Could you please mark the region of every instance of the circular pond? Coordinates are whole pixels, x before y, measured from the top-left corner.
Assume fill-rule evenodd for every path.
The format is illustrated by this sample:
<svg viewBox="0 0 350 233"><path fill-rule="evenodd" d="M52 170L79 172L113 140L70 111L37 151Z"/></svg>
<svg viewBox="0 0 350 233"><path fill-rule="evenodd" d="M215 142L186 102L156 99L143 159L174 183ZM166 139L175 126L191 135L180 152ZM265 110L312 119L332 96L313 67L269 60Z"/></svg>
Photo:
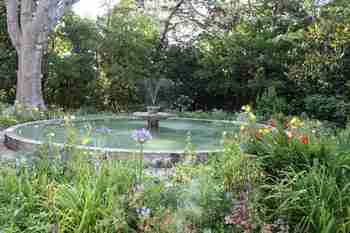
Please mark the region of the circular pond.
<svg viewBox="0 0 350 233"><path fill-rule="evenodd" d="M180 154L184 152L190 138L191 144L197 153L221 152L223 148L221 141L223 131L231 132L239 130L240 122L225 121L173 118L161 121L159 129L151 132L153 139L145 144L144 148L145 154ZM139 151L139 146L132 138L132 133L136 130L145 127L145 121L137 118L114 117L94 118L96 119L80 119L72 121L72 127L77 137L77 146L85 149L106 151L111 152L128 152L133 153ZM62 146L65 142L67 133L62 120L51 120L45 121L31 122L15 126L6 130L6 145L13 149L19 149L39 145L49 140L57 145Z"/></svg>

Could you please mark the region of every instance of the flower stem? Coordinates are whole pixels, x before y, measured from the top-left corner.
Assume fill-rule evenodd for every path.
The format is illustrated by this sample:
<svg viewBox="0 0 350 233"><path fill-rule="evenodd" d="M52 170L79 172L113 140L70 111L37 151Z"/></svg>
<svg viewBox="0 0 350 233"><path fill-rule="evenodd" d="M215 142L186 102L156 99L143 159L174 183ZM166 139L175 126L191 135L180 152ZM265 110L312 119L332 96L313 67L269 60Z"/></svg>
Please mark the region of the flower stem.
<svg viewBox="0 0 350 233"><path fill-rule="evenodd" d="M143 147L143 143L141 143L140 146L140 156L139 161L140 159L139 164L139 180L140 186L142 182L143 168L143 162L144 156Z"/></svg>

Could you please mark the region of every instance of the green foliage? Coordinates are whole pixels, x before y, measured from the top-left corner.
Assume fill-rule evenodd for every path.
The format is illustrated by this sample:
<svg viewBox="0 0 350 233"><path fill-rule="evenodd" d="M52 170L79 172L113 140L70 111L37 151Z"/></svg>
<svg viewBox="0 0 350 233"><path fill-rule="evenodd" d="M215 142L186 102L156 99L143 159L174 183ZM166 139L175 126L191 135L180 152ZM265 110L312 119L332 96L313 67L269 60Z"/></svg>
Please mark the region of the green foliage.
<svg viewBox="0 0 350 233"><path fill-rule="evenodd" d="M100 106L108 109L112 107L115 110L125 110L133 102L137 102L136 87L136 81L155 75L151 68L154 48L156 44L158 33L154 23L147 17L133 13L132 4L125 2L125 4L115 7L112 14L100 20L99 25L103 35L100 42L99 51L99 56L101 57L100 72L100 76L98 82L98 92L96 92L96 99L101 103Z"/></svg>
<svg viewBox="0 0 350 233"><path fill-rule="evenodd" d="M225 191L223 180L224 176L231 176L228 165L225 173L217 169L227 163L233 164L240 152L236 146L234 150L227 150L224 159L217 155L212 155L209 163L196 165L192 164L179 165L170 177L157 177L145 175L142 184L135 185L136 161L108 161L74 148L70 143L76 137L73 133L66 136L68 141L63 150L56 148L49 143L44 145L39 152L34 155L34 159L19 163L14 167L2 165L0 169L0 222L4 231L9 232L99 232L156 232L163 233L182 232L187 233L192 230L215 232L230 232L232 227L224 224L223 219L230 210L233 200ZM235 170L246 169L236 165Z"/></svg>
<svg viewBox="0 0 350 233"><path fill-rule="evenodd" d="M229 223L229 218L239 222L244 217L256 233L268 227L279 229L284 226L295 232L325 232L348 233L350 224L349 207L350 206L349 189L350 168L349 143L350 128L336 131L324 128L319 122L303 121L297 118L288 119L288 128L283 130L284 121L277 123L277 130L250 132L249 149L255 155L243 153L237 138L226 134L223 140L225 147L225 152L209 155L207 162L178 164L167 176L158 177L145 174L141 184L135 184L137 161L114 161L106 160L101 156L76 149L73 145L79 140L77 132L69 130L71 117L66 116L67 133L65 146L63 150L50 145L50 140L29 160L12 165L0 165L0 222L2 229L8 232L133 232L155 232L164 233L181 232L188 233L194 230L198 232L241 232L242 225ZM293 132L293 137L289 136L288 132ZM261 137L255 133L264 133ZM243 206L247 211L242 211Z"/></svg>
<svg viewBox="0 0 350 233"><path fill-rule="evenodd" d="M241 153L241 148L235 143L231 144L227 144L223 153L220 157L213 161L213 166L215 167L216 175L220 177L223 181L224 188L229 192L236 194L240 191L245 190L250 186L254 186L259 182L261 173L259 175L260 169L259 164L256 160L255 156Z"/></svg>
<svg viewBox="0 0 350 233"><path fill-rule="evenodd" d="M15 92L14 86L16 82L16 78L17 60L16 52L11 43L9 36L7 32L6 11L5 2L2 1L0 4L0 102L6 102L13 101Z"/></svg>
<svg viewBox="0 0 350 233"><path fill-rule="evenodd" d="M55 106L51 106L49 110L45 111L43 111L37 108L29 109L27 109L22 106L18 104L17 104L13 107L7 106L5 103L4 105L2 114L0 114L0 129L4 129L17 124L32 121L51 119L63 117L64 113L62 109L58 108Z"/></svg>
<svg viewBox="0 0 350 233"><path fill-rule="evenodd" d="M270 194L266 196L265 201L271 203L278 203L276 208L277 214L288 217L288 221L291 228L297 232L326 232L324 233L339 232L341 233L350 231L350 224L349 211L350 201L348 193L349 191L349 184L348 180L350 171L348 165L344 165L337 167L327 167L323 165L315 165L308 171L298 173L293 171L289 172L286 179L279 181L279 183L271 185L267 185L263 188L269 190ZM332 172L341 169L344 173L343 177L338 177Z"/></svg>
<svg viewBox="0 0 350 233"><path fill-rule="evenodd" d="M186 44L172 43L159 45L159 25L151 18L136 12L136 1L124 1L116 6L107 14L94 21L80 18L72 13L68 14L57 28L50 41L47 53L44 60L43 80L45 98L49 104L55 104L62 107L77 109L83 107L100 110L119 111L134 110L151 101L149 96L151 92L145 83L155 87L159 80L168 80L169 85L160 88L157 102L165 107L172 107L182 110L186 109L209 111L215 108L230 111L239 110L242 105L250 103L257 107L258 114L267 115L277 112L298 114L305 112L309 115L344 124L347 113L346 109L350 101L349 76L349 52L350 34L348 28L350 11L349 6L342 1L336 1L318 8L310 1L287 0L282 3L271 0L264 0L245 5L236 4L230 6L220 1L209 2L217 11L225 12L219 32L212 34L213 28L208 28L192 41ZM14 98L16 73L16 54L6 33L5 7L0 4L0 31L2 36L0 40L1 101L12 102ZM329 108L319 112L310 105L311 100L319 100L319 104L328 102ZM334 102L333 95L340 101L334 115L330 105ZM265 90L276 89L276 95L267 94Z"/></svg>
<svg viewBox="0 0 350 233"><path fill-rule="evenodd" d="M305 101L305 109L310 116L316 118L316 119L333 121L342 123L346 122L350 111L349 104L345 102L342 99L332 96L312 95L305 98L304 103Z"/></svg>
<svg viewBox="0 0 350 233"><path fill-rule="evenodd" d="M152 52L157 40L157 32L153 23L149 18L133 13L133 8L126 2L115 7L110 14L100 18L97 22L82 18L72 13L65 16L52 37L49 48L49 52L45 58L44 81L44 90L45 98L49 104L53 104L70 109L76 109L84 107L94 108L99 110L124 111L128 109L131 104L137 103L136 81L144 78L147 74L152 57Z"/></svg>
<svg viewBox="0 0 350 233"><path fill-rule="evenodd" d="M189 111L191 107L194 103L194 101L189 97L184 95L180 95L176 100L173 107L174 108L180 112Z"/></svg>
<svg viewBox="0 0 350 233"><path fill-rule="evenodd" d="M69 14L63 18L63 23L56 29L54 38L51 40L50 52L46 57L45 67L48 72L44 75L45 95L48 102L54 104L71 109L76 109L82 106L87 106L93 102L94 94L98 77L96 55L98 47L98 42L100 39L97 27L92 21L84 20L72 14Z"/></svg>
<svg viewBox="0 0 350 233"><path fill-rule="evenodd" d="M121 194L130 189L133 179L132 175L129 173L130 169L123 165L117 163L112 166L107 166L103 162L100 169L97 174L91 167L81 168L74 181L75 185L72 187L68 184L62 184L57 186L55 198L55 208L57 208L57 213L58 223L62 232L113 232L118 229L123 229L126 221L123 210L123 198Z"/></svg>
<svg viewBox="0 0 350 233"><path fill-rule="evenodd" d="M217 109L213 109L212 111L207 112L203 111L185 112L181 112L177 113L177 116L187 118L208 119L225 120L236 120L237 118L237 114L235 113L228 112L221 110Z"/></svg>
<svg viewBox="0 0 350 233"><path fill-rule="evenodd" d="M266 132L260 130L253 133L249 141L248 151L255 153L265 174L264 183L256 187L258 195L252 200L254 205L258 210L259 219L264 222L272 222L271 227L276 227L276 220L284 219L292 232L349 232L349 212L350 200L347 195L349 187L350 167L349 144L349 128L342 130L335 131L325 128L320 122L304 121L294 117L290 120L279 122L275 120L270 121L278 128Z"/></svg>
<svg viewBox="0 0 350 233"><path fill-rule="evenodd" d="M7 115L1 115L0 118L0 129L4 129L9 127L12 126L13 126L19 123L15 118Z"/></svg>
<svg viewBox="0 0 350 233"><path fill-rule="evenodd" d="M285 98L277 96L275 89L271 88L270 88L259 97L257 98L256 103L257 115L264 117L265 119L271 117L273 114L280 113L287 115L289 112L289 107Z"/></svg>
<svg viewBox="0 0 350 233"><path fill-rule="evenodd" d="M122 208L124 200L122 194L129 190L133 181L133 175L129 173L132 171L127 163L115 163L107 166L106 162L102 162L99 170L95 170L95 165L85 162L69 160L71 164L63 164L58 160L49 159L43 155L42 160L33 164L34 167L28 168L20 168L19 174L4 173L0 182L2 206L7 206L6 215L1 214L2 229L13 229L13 232L46 232L56 228L61 232L114 232L124 227L125 221Z"/></svg>
<svg viewBox="0 0 350 233"><path fill-rule="evenodd" d="M248 151L252 153L256 153L263 162L264 169L274 176L281 176L280 172L292 169L298 172L302 171L315 164L326 164L333 160L334 153L336 153L337 145L336 138L327 133L320 132L317 127L293 129L290 125L288 129L283 128L286 123L283 122L278 124L278 126L276 130L270 132L263 136L256 136L248 142Z"/></svg>

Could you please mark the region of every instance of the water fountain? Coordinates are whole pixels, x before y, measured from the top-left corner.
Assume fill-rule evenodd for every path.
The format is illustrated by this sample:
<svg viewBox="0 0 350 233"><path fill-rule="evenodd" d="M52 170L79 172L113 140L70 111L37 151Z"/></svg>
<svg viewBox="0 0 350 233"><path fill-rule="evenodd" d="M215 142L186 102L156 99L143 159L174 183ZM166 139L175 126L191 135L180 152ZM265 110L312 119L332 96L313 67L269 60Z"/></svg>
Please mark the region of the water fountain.
<svg viewBox="0 0 350 233"><path fill-rule="evenodd" d="M167 119L175 116L176 115L164 112L159 112L160 107L158 106L150 106L147 108L147 112L137 112L133 113L133 116L140 118L147 121L147 125L146 128L152 131L160 130L159 129L159 121L162 120L167 120Z"/></svg>
<svg viewBox="0 0 350 233"><path fill-rule="evenodd" d="M135 154L139 152L139 147L131 137L133 132L138 129L147 128L152 132L153 139L148 142L144 145L144 149L145 159L152 160L156 159L171 160L178 158L183 155L188 144L187 136L190 131L191 137L191 142L196 151L195 152L199 155L223 151L223 146L221 142L223 131L233 132L234 131L239 132L240 122L212 120L207 120L176 118L173 114L159 111L159 107L155 105L156 95L159 89L159 85L152 96L152 102L154 106L148 107L146 112L137 112L130 116L104 116L83 118L79 118L72 120L71 125L82 140L77 140L76 147L90 153L98 152L114 156L119 159L133 158ZM49 141L59 147L64 147L67 137L67 130L64 119L55 119L57 120L40 121L21 124L7 129L5 133L5 144L10 148L15 150L22 149L29 150Z"/></svg>
<svg viewBox="0 0 350 233"><path fill-rule="evenodd" d="M191 142L196 150L196 154L205 154L224 151L221 142L223 131L232 132L239 132L240 122L175 118L161 119L159 112L155 118L150 119L159 122L147 124L155 124L151 127L156 130L151 131L153 139L146 143L144 147L145 158L167 158L184 154L187 143L186 139L189 132L191 133ZM116 156L120 158L126 158L131 157L139 151L139 147L131 137L133 132L137 129L145 128L145 119L149 119L147 114L145 118L141 118L120 116L104 116L98 117L78 118L72 121L72 125L76 131L79 137L84 138L76 144L77 148L83 149L90 152L101 152ZM24 149L26 150L36 148L49 140L57 146L63 147L66 139L67 130L62 119L57 120L39 121L26 123L14 126L5 131L5 144L11 149L17 150Z"/></svg>

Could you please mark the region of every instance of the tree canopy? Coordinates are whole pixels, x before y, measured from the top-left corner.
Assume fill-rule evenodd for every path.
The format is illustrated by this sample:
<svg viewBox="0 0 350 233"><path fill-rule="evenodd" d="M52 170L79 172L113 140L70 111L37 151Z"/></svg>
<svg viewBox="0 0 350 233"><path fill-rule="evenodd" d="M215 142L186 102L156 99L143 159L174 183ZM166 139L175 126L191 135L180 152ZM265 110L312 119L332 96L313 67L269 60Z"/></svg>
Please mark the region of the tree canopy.
<svg viewBox="0 0 350 233"><path fill-rule="evenodd" d="M196 1L205 8L206 17L198 15L191 1L184 3L173 9L173 16L167 18L168 22L167 40L163 41L164 32L158 19L141 12L134 1L123 1L95 21L82 18L71 12L62 19L50 37L48 49L43 61L43 81L45 98L48 103L70 108L78 108L84 106L105 110L122 111L151 102L150 90L146 83L154 82L161 85L157 93L159 103L170 108L185 99L192 104L186 105L193 110L207 110L218 108L233 111L239 109L242 104L263 104L259 100L268 93L276 95L269 104L275 106L274 100L285 99L275 104L289 103L289 106L280 108L297 113L304 112L319 116L333 114L332 118L344 120L350 99L349 82L349 19L350 9L346 1L339 0L321 4L311 1L284 0L286 1L264 0L238 4L239 1ZM6 102L14 99L16 67L16 54L6 33L6 21L1 16L0 26L1 34L0 43L1 55L1 92L6 94ZM173 30L181 23L185 26L190 24L198 30L190 40L172 40ZM336 111L318 112L310 106L310 101L318 101L319 103L336 102ZM0 7L0 14L5 15L5 8L3 3Z"/></svg>

